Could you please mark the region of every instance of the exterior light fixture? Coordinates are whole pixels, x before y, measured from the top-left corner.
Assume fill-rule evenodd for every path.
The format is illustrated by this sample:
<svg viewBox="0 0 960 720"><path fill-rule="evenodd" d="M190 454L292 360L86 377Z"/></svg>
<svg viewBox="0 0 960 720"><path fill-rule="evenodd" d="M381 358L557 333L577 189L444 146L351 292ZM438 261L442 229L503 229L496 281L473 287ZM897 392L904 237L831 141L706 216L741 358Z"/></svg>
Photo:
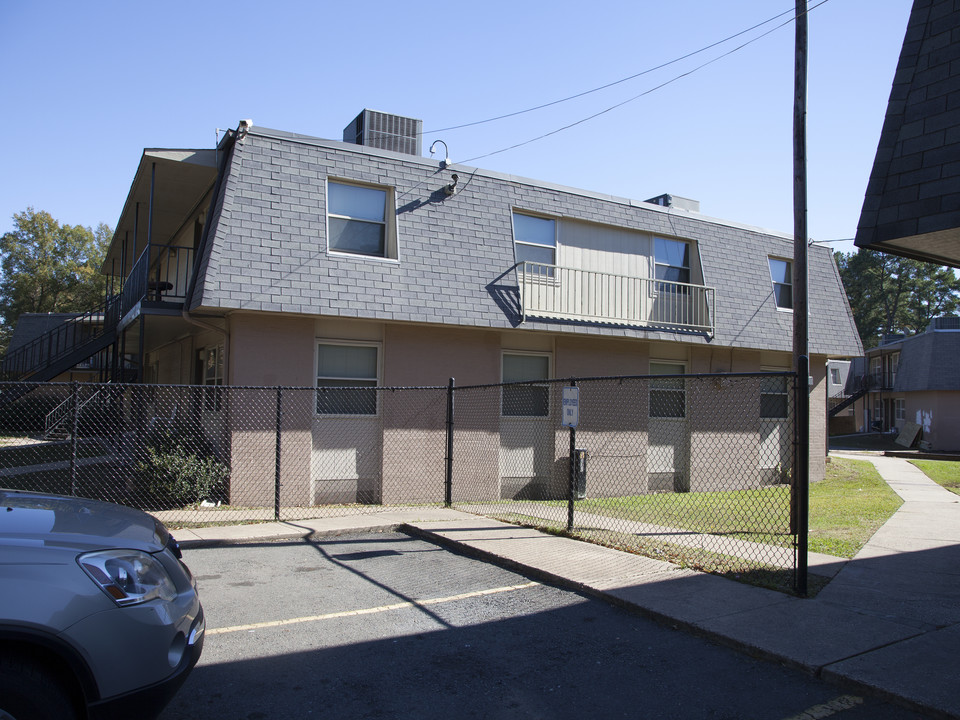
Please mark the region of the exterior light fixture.
<svg viewBox="0 0 960 720"><path fill-rule="evenodd" d="M435 148L438 143L443 145L444 149L444 159L440 163L440 168L443 169L451 165L451 161L449 157L449 154L446 143L442 140L435 140L431 145L429 149L430 153L432 157L436 149Z"/></svg>

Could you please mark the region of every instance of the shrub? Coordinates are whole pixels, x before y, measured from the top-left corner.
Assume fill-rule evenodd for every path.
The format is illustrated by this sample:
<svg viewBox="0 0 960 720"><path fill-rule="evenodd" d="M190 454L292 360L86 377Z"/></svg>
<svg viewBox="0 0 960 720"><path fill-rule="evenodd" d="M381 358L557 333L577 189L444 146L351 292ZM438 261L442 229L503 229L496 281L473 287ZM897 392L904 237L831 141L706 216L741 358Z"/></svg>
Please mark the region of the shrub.
<svg viewBox="0 0 960 720"><path fill-rule="evenodd" d="M138 470L145 479L147 488L151 494L164 501L177 506L191 505L222 495L229 477L228 467L212 456L202 457L196 454L192 454L185 448L178 446L172 449L147 448L145 458L139 463Z"/></svg>
<svg viewBox="0 0 960 720"><path fill-rule="evenodd" d="M174 427L165 427L153 432L137 464L137 470L147 490L154 498L170 506L183 506L197 504L205 500L217 500L225 498L230 474L229 467L218 459L209 443L198 428L185 424L179 424Z"/></svg>

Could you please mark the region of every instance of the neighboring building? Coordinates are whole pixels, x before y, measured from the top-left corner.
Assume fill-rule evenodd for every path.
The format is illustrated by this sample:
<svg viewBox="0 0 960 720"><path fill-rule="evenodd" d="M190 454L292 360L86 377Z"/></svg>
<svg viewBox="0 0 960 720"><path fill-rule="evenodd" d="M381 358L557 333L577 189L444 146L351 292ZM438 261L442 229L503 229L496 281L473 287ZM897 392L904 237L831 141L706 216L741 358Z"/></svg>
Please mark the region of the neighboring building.
<svg viewBox="0 0 960 720"><path fill-rule="evenodd" d="M213 150L145 150L103 266L122 281L114 342L139 358L140 378L146 382L247 386L354 387L443 385L454 375L459 386L562 377L790 370L792 365L792 237L700 215L697 203L664 196L642 202L426 159L417 154L419 121L366 111L347 128L347 141L326 140L241 124ZM328 393L317 394L316 408L302 419L289 419L301 431L284 449L303 447L310 484L336 484L343 500L357 500L371 474L392 465L383 437L391 418L375 405L355 405L347 414ZM822 477L824 469L827 359L860 356L861 346L830 249L814 246L809 253L809 339L812 377L811 477ZM477 442L502 442L501 482L537 471L523 464L535 453L517 452L531 423L502 412L489 427L478 429ZM364 447L325 447L324 428L351 425ZM235 433L231 453L263 466L272 491L273 456L245 450L243 432ZM338 477L319 475L325 457L347 458ZM694 432L674 422L669 433ZM203 409L208 417L220 410L214 402Z"/></svg>
<svg viewBox="0 0 960 720"><path fill-rule="evenodd" d="M917 423L922 431L918 439L932 450L960 450L960 362L960 316L935 318L924 333L907 337L899 336L888 337L877 347L865 352L869 392L864 398L862 415L864 427L875 431L900 431L907 422Z"/></svg>
<svg viewBox="0 0 960 720"><path fill-rule="evenodd" d="M892 89L855 241L857 246L960 268L960 107L957 102L960 84L960 5L954 0L915 0L910 17Z"/></svg>

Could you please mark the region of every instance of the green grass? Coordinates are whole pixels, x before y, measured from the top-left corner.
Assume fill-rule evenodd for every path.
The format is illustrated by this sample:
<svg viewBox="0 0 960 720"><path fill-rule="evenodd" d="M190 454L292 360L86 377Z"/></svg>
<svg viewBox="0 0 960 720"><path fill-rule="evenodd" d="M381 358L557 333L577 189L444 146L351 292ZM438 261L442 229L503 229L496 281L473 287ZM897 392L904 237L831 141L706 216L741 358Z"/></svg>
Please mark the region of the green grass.
<svg viewBox="0 0 960 720"><path fill-rule="evenodd" d="M954 493L960 495L960 462L953 461L931 460L918 460L909 461L935 482Z"/></svg>
<svg viewBox="0 0 960 720"><path fill-rule="evenodd" d="M789 534L789 512L790 492L787 486L780 485L755 489L721 492L662 493L646 495L605 498L588 498L577 502L576 507L579 511L639 522L712 534L732 534L747 539L757 539L761 536Z"/></svg>
<svg viewBox="0 0 960 720"><path fill-rule="evenodd" d="M902 501L882 479L872 464L866 461L832 458L828 464L825 480L811 484L810 499L809 550L845 558L852 558L877 530L901 505Z"/></svg>
<svg viewBox="0 0 960 720"><path fill-rule="evenodd" d="M748 490L704 493L700 492L659 494L610 498L589 498L576 503L577 510L615 518L717 535L729 535L743 540L785 547L792 547L793 539L789 525L790 488L778 485ZM902 503L869 462L834 458L827 466L824 480L810 484L809 550L845 558L852 558Z"/></svg>

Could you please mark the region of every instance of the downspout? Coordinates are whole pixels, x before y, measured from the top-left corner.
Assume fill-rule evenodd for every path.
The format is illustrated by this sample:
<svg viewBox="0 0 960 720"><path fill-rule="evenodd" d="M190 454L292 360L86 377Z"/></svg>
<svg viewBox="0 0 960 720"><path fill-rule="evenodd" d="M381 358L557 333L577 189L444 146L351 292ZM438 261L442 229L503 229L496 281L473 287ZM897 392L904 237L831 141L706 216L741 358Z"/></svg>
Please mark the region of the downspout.
<svg viewBox="0 0 960 720"><path fill-rule="evenodd" d="M193 271L184 301L182 312L182 316L185 321L198 327L221 334L224 342L224 380L229 379L230 366L230 334L228 328L228 320L224 317L224 327L220 327L194 317L190 313L189 309L195 289L202 258L205 252L209 239L211 228L214 223L215 205L218 201L225 174L227 164L232 155L232 151L238 136L238 132L230 132L224 139L224 153L218 157L218 166L217 177L211 198L211 204L207 211L200 243L195 254ZM219 155L220 149L219 144L216 149Z"/></svg>

